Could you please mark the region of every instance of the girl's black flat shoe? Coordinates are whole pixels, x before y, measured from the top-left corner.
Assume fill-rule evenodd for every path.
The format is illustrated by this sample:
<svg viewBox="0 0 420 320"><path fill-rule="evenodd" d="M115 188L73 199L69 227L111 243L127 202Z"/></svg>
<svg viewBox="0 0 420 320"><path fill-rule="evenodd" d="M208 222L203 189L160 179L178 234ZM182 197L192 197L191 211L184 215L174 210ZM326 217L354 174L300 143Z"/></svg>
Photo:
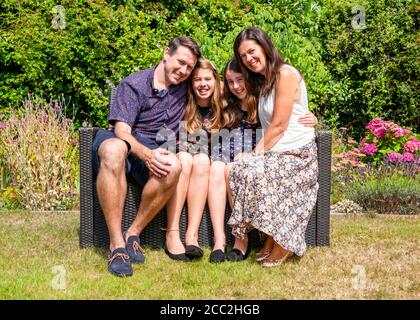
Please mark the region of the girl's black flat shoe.
<svg viewBox="0 0 420 320"><path fill-rule="evenodd" d="M212 251L209 258L209 262L212 263L220 263L225 261L225 252L220 249Z"/></svg>
<svg viewBox="0 0 420 320"><path fill-rule="evenodd" d="M242 253L241 250L235 248L231 250L231 251L227 256L227 260L233 262L237 262L245 260L248 256L250 252L250 249L249 246L245 254Z"/></svg>
<svg viewBox="0 0 420 320"><path fill-rule="evenodd" d="M165 243L164 249L165 253L173 260L184 261L184 262L188 262L191 260L187 257L185 253L177 254L172 254L168 249Z"/></svg>
<svg viewBox="0 0 420 320"><path fill-rule="evenodd" d="M203 255L203 251L200 247L193 245L187 245L185 255L191 259L198 259L202 257Z"/></svg>

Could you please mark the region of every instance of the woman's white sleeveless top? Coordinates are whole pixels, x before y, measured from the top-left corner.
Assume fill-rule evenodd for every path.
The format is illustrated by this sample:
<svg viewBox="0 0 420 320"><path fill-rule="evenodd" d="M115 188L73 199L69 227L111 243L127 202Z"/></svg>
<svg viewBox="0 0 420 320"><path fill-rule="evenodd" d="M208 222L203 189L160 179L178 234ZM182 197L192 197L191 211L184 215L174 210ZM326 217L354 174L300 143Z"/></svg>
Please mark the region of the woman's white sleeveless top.
<svg viewBox="0 0 420 320"><path fill-rule="evenodd" d="M273 151L287 151L299 148L310 142L315 136L314 127L306 127L298 123L298 118L308 112L309 112L308 105L308 100L306 88L303 78L295 68L289 65L284 65L281 67L287 67L291 69L299 79L300 89L300 97L298 101L294 101L291 117L286 131L283 136L270 150ZM258 111L259 118L263 129L267 129L271 122L273 113L275 98L275 89L274 87L268 96L259 98Z"/></svg>

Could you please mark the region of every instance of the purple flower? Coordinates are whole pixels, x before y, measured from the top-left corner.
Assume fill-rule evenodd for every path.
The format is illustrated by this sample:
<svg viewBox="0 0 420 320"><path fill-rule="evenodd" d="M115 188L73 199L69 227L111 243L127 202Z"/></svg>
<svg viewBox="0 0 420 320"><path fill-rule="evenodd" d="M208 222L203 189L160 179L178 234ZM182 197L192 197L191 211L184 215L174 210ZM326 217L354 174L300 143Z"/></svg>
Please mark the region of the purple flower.
<svg viewBox="0 0 420 320"><path fill-rule="evenodd" d="M386 155L386 159L392 163L401 163L403 159L401 154L398 153L394 151L391 152Z"/></svg>
<svg viewBox="0 0 420 320"><path fill-rule="evenodd" d="M0 130L4 129L6 127L4 123L2 122L0 122Z"/></svg>
<svg viewBox="0 0 420 320"><path fill-rule="evenodd" d="M376 145L372 144L365 144L363 147L363 153L364 153L369 156L370 156L376 153L377 152L377 148Z"/></svg>

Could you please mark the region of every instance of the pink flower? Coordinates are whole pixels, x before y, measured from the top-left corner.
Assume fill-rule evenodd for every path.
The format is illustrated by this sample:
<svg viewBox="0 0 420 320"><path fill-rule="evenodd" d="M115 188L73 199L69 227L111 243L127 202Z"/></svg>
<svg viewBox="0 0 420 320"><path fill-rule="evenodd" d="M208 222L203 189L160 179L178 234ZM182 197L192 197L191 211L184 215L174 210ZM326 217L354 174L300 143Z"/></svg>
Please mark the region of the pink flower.
<svg viewBox="0 0 420 320"><path fill-rule="evenodd" d="M414 160L414 155L412 153L406 152L404 153L403 153L402 157L402 161L405 162L413 162Z"/></svg>
<svg viewBox="0 0 420 320"><path fill-rule="evenodd" d="M385 123L385 127L388 132L392 132L395 138L396 137L401 137L407 134L411 134L411 131L396 124L390 121L386 121Z"/></svg>
<svg viewBox="0 0 420 320"><path fill-rule="evenodd" d="M378 118L371 120L366 126L365 128L373 132L376 129L382 127L384 127L385 123L382 119Z"/></svg>
<svg viewBox="0 0 420 320"><path fill-rule="evenodd" d="M378 138L380 138L385 135L388 130L388 122L383 120L379 118L377 118L372 120L364 127L369 130Z"/></svg>
<svg viewBox="0 0 420 320"><path fill-rule="evenodd" d="M377 152L377 148L376 145L372 144L365 144L363 147L363 153L364 153L369 156L370 156L376 153Z"/></svg>
<svg viewBox="0 0 420 320"><path fill-rule="evenodd" d="M404 134L407 135L412 134L412 131L408 130L410 129L403 128Z"/></svg>
<svg viewBox="0 0 420 320"><path fill-rule="evenodd" d="M378 138L380 138L385 135L385 134L387 131L385 127L381 127L377 128L373 130L373 134Z"/></svg>
<svg viewBox="0 0 420 320"><path fill-rule="evenodd" d="M420 150L420 141L415 137L413 137L406 142L403 147L406 152L414 153L419 150Z"/></svg>
<svg viewBox="0 0 420 320"><path fill-rule="evenodd" d="M400 137L404 136L404 132L403 128L399 127L394 127L393 129L393 133L395 137Z"/></svg>
<svg viewBox="0 0 420 320"><path fill-rule="evenodd" d="M4 129L6 127L4 123L2 122L0 122L0 130Z"/></svg>

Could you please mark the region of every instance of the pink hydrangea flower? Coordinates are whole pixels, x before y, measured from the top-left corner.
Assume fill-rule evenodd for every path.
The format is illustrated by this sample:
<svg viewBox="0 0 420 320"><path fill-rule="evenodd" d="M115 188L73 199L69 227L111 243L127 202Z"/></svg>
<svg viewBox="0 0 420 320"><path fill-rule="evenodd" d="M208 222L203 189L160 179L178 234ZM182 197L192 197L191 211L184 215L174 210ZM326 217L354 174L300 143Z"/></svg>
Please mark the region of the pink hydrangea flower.
<svg viewBox="0 0 420 320"><path fill-rule="evenodd" d="M373 130L373 134L378 138L380 138L385 135L387 131L385 127L380 127L378 128L377 128Z"/></svg>
<svg viewBox="0 0 420 320"><path fill-rule="evenodd" d="M403 163L404 162L413 162L414 160L414 155L412 153L408 152L404 152L402 156Z"/></svg>
<svg viewBox="0 0 420 320"><path fill-rule="evenodd" d="M402 137L407 134L411 134L411 131L396 124L390 121L386 121L385 123L385 127L387 131L393 133L394 137Z"/></svg>
<svg viewBox="0 0 420 320"><path fill-rule="evenodd" d="M369 156L370 156L376 153L377 152L377 148L376 145L372 144L365 144L363 147L363 153Z"/></svg>
<svg viewBox="0 0 420 320"><path fill-rule="evenodd" d="M414 153L419 150L420 150L420 141L415 137L413 137L406 142L403 147L406 152Z"/></svg>
<svg viewBox="0 0 420 320"><path fill-rule="evenodd" d="M378 118L371 120L366 126L365 128L373 132L376 128L383 127L384 127L385 123L382 119Z"/></svg>
<svg viewBox="0 0 420 320"><path fill-rule="evenodd" d="M404 134L407 135L412 134L412 131L408 130L410 129L403 128Z"/></svg>

